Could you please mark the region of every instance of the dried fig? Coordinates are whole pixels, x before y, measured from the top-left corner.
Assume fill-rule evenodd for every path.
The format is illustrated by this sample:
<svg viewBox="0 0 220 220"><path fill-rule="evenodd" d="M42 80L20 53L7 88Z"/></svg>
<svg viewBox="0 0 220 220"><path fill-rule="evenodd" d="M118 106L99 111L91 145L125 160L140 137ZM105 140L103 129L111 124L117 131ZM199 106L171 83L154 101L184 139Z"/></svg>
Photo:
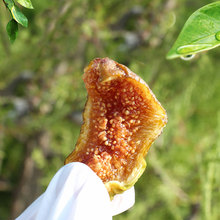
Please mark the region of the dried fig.
<svg viewBox="0 0 220 220"><path fill-rule="evenodd" d="M145 169L146 163L144 158L154 140L159 136L167 122L167 117L166 112L156 98L146 83L139 77L123 65L116 62L108 58L98 58L93 60L86 69L83 77L88 93L88 98L83 115L84 119L79 138L74 151L69 155L65 161L67 163L78 161L86 164L101 178L107 189L111 198L117 193L121 193L134 185Z"/></svg>

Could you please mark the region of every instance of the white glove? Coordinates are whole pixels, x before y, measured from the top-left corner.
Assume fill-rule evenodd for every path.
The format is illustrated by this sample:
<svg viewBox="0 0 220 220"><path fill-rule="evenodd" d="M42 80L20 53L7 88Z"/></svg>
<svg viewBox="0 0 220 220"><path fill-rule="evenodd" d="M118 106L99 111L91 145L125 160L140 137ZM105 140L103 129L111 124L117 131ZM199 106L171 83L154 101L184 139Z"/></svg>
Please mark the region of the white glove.
<svg viewBox="0 0 220 220"><path fill-rule="evenodd" d="M122 194L117 194L111 202L107 191L102 181L86 164L75 162L63 166L54 176L45 192L28 207L16 220L89 220L111 220L113 216L125 211L134 205L135 199L134 187L133 187Z"/></svg>

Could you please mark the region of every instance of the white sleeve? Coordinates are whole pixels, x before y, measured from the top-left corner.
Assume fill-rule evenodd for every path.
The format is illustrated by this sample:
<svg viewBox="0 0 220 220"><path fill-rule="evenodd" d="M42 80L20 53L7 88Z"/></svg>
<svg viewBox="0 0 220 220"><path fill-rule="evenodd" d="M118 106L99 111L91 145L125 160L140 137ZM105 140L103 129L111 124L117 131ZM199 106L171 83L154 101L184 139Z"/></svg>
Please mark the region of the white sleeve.
<svg viewBox="0 0 220 220"><path fill-rule="evenodd" d="M112 216L122 212L134 205L134 187L124 193L116 196L111 202L108 193L104 185L101 180L86 164L75 162L66 165L59 170L53 178L48 186L47 190L24 211L16 220L89 220L87 219L96 220L111 220Z"/></svg>

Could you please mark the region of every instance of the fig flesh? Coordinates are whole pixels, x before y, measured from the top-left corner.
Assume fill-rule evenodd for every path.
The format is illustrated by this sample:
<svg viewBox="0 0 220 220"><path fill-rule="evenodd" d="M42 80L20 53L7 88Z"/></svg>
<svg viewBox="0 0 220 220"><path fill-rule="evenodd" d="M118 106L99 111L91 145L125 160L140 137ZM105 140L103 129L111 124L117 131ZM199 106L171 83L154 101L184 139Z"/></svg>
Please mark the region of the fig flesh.
<svg viewBox="0 0 220 220"><path fill-rule="evenodd" d="M144 158L153 142L161 133L163 128L167 122L167 117L166 112L145 82L125 66L114 61L108 58L96 58L86 67L83 77L88 94L88 98L83 115L84 120L78 141L74 150L65 160L65 164L78 161L86 164L101 178L107 189L111 198L116 194L121 193L133 186L138 179L142 174L146 166L146 163Z"/></svg>

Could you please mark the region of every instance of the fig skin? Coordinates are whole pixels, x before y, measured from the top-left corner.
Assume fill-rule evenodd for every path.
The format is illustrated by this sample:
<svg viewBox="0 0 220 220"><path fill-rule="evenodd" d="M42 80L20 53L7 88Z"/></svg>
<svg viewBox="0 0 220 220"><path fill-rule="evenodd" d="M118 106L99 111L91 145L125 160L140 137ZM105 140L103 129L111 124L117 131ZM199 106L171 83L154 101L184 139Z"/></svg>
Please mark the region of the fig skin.
<svg viewBox="0 0 220 220"><path fill-rule="evenodd" d="M116 194L121 193L133 186L144 171L146 167L145 157L151 145L154 141L161 133L163 128L167 122L167 117L166 112L148 86L143 80L125 66L114 61L108 58L96 58L85 68L83 78L88 93L88 97L83 114L83 118L84 122L75 148L71 154L65 159L65 164L72 162L81 162L86 164L101 178L107 189L111 198Z"/></svg>

